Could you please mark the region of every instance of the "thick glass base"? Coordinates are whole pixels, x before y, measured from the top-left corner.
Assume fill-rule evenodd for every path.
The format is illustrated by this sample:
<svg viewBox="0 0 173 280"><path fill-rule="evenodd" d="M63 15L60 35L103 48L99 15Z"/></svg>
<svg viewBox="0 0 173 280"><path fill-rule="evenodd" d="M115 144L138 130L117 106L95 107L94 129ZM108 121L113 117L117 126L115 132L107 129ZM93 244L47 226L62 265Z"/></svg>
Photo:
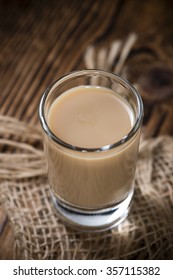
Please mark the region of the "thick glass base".
<svg viewBox="0 0 173 280"><path fill-rule="evenodd" d="M130 192L129 194L124 200L112 207L107 208L99 210L80 210L71 206L66 205L68 204L63 203L52 194L53 201L56 208L58 212L59 217L68 224L72 226L77 229L79 229L83 231L96 232L107 230L117 226L118 225L122 222L124 221L124 220L128 215L130 203L134 192Z"/></svg>

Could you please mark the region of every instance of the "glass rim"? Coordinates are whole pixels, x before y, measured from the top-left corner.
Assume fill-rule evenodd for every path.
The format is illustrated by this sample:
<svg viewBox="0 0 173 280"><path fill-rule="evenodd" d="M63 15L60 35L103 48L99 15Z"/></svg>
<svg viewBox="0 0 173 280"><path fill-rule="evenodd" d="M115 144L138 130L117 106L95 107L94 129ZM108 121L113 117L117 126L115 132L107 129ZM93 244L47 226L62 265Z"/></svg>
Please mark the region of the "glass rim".
<svg viewBox="0 0 173 280"><path fill-rule="evenodd" d="M96 69L89 69L85 70L78 70L71 72L68 73L62 76L49 86L44 92L41 98L39 105L39 119L42 127L44 131L49 137L54 142L66 148L82 152L96 152L107 151L114 148L119 146L129 141L135 134L140 126L142 122L143 116L143 104L142 99L139 93L129 81L117 74L107 71ZM59 85L67 80L67 79L75 77L79 77L85 75L90 75L88 74L103 75L112 78L116 79L121 85L122 83L132 92L136 99L137 103L137 116L132 128L123 138L116 142L115 143L96 148L87 148L75 146L63 141L54 134L49 127L45 117L44 108L45 103L48 96L51 90L55 85Z"/></svg>

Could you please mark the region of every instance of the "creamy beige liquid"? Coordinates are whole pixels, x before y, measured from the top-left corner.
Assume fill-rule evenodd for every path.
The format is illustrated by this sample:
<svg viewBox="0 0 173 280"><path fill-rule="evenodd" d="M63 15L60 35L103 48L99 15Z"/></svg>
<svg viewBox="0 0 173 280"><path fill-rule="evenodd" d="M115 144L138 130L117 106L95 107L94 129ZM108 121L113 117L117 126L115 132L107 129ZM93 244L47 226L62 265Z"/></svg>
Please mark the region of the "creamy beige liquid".
<svg viewBox="0 0 173 280"><path fill-rule="evenodd" d="M134 175L138 148L139 136L139 131L131 140L124 144L108 151L94 152L82 152L69 149L55 143L45 136L45 150L47 154L49 170L49 181L54 195L63 201L78 207L95 209L110 205L122 201L132 190L132 186ZM86 148L96 148L112 144L120 140L129 133L134 123L134 116L131 108L127 103L112 91L102 87L86 86L80 86L67 91L55 100L50 108L48 115L48 124L51 130L57 137L65 142L74 146Z"/></svg>
<svg viewBox="0 0 173 280"><path fill-rule="evenodd" d="M50 128L56 136L65 142L75 146L86 148L96 148L112 144L120 140L125 136L126 136L131 129L133 124L133 116L132 112L127 104L110 90L103 87L100 88L91 86L87 87L81 86L70 90L65 93L53 103L49 111L48 122Z"/></svg>

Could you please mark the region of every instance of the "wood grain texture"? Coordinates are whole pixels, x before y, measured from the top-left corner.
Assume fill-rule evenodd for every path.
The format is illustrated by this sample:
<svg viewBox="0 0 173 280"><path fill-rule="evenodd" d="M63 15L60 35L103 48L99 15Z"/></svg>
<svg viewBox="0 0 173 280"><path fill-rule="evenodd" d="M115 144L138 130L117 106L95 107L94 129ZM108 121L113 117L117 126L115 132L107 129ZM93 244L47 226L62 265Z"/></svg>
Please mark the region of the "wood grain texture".
<svg viewBox="0 0 173 280"><path fill-rule="evenodd" d="M173 2L168 0L163 1L157 0L144 1L132 0L89 0L85 1L77 0L42 1L26 0L0 0L0 109L0 113L10 115L34 124L38 124L38 117L37 110L40 97L47 86L62 75L70 71L84 67L83 56L87 46L93 44L98 48L102 46L109 46L114 39L123 39L131 32L136 32L139 37L128 57L125 71L130 81L139 85L145 106L144 130L148 136L156 136L160 134L173 134L173 88L169 78L167 84L171 93L169 99L165 93L165 79L161 87L163 97L161 102L158 101L157 95L147 78L150 70L159 66L162 70L166 66L171 72L173 68ZM0 259L6 259L13 258L13 234L8 220L0 236ZM147 91L143 85L144 78L151 89ZM154 75L154 80L163 80L163 76ZM0 225L4 221L0 214ZM151 102L151 98L155 95L155 100Z"/></svg>
<svg viewBox="0 0 173 280"><path fill-rule="evenodd" d="M12 259L14 259L14 234L12 230L12 228L8 220L6 214L3 209L0 208L0 228L1 226L0 235L0 260L3 259L7 260Z"/></svg>

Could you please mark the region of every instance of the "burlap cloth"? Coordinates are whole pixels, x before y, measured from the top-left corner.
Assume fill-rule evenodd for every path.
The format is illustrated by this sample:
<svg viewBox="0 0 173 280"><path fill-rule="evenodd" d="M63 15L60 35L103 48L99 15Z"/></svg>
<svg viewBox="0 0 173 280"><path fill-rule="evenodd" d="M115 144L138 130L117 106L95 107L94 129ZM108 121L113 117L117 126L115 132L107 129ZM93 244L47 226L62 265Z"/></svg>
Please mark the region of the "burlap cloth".
<svg viewBox="0 0 173 280"><path fill-rule="evenodd" d="M131 211L128 217L123 224L112 230L100 233L81 233L65 226L58 218L50 197L49 187L46 174L46 163L43 155L41 134L40 129L11 118L0 115L0 206L4 208L10 220L14 233L14 258L29 259L173 259L173 142L173 138L166 136L154 139L142 140L140 146L140 150L136 173L135 186L135 191ZM111 45L110 49L102 48L98 51L92 46L87 49L84 58L86 68L98 68L112 71L122 74L124 64L133 45L137 39L136 34L131 34L124 43L118 40Z"/></svg>
<svg viewBox="0 0 173 280"><path fill-rule="evenodd" d="M170 137L160 137L156 139L142 140L140 146L140 150L135 182L135 192L131 210L129 216L124 223L112 230L100 233L81 233L65 226L59 219L50 198L49 187L46 174L46 164L42 149L42 143L40 130L27 124L12 118L0 116L0 120L1 126L0 130L1 136L0 143L2 147L0 155L0 206L4 208L10 220L14 233L15 238L14 257L24 259L173 259L173 253L173 155L173 139Z"/></svg>

